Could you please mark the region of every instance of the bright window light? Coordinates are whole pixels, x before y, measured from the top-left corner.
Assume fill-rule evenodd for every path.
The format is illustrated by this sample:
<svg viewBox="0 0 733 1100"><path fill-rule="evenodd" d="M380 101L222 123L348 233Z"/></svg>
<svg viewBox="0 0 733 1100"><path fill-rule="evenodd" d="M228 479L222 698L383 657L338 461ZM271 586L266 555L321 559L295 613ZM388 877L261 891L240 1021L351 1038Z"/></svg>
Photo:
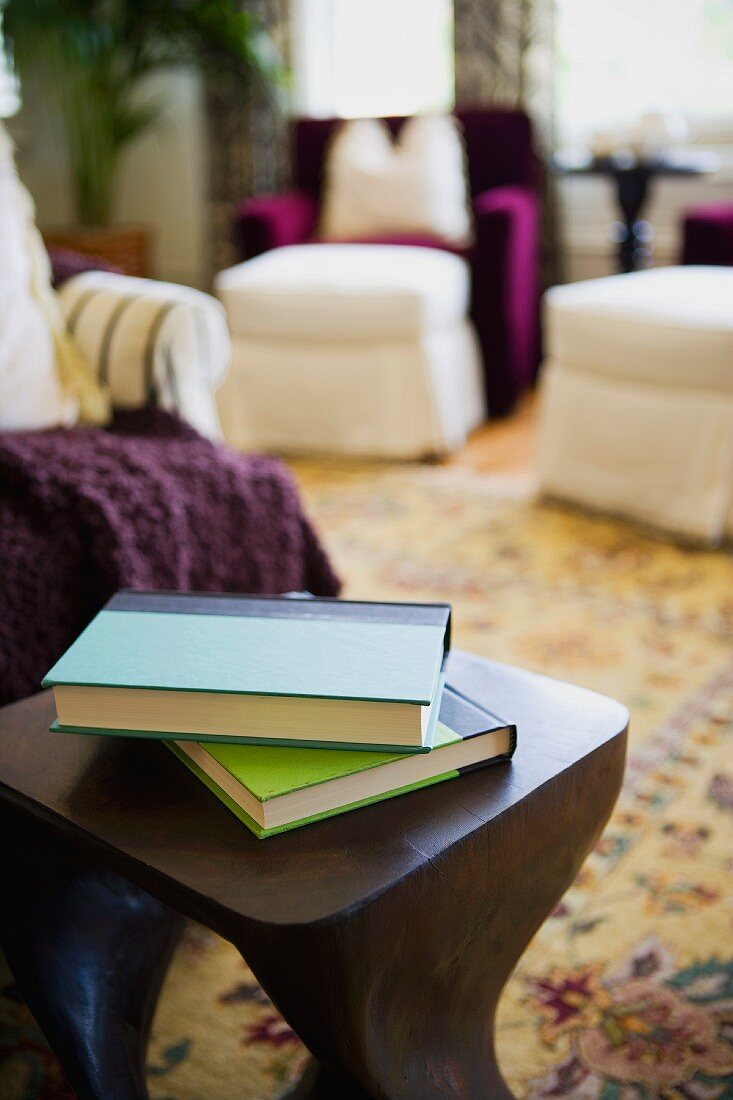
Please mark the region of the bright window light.
<svg viewBox="0 0 733 1100"><path fill-rule="evenodd" d="M452 0L300 0L296 3L296 54L294 64L298 110L309 115L355 117L411 114L421 111L444 111L452 108L454 97Z"/></svg>
<svg viewBox="0 0 733 1100"><path fill-rule="evenodd" d="M673 111L684 115L692 127L729 122L733 130L733 0L558 0L557 16L558 70L558 123L564 141L585 140L593 130L631 123L645 112Z"/></svg>

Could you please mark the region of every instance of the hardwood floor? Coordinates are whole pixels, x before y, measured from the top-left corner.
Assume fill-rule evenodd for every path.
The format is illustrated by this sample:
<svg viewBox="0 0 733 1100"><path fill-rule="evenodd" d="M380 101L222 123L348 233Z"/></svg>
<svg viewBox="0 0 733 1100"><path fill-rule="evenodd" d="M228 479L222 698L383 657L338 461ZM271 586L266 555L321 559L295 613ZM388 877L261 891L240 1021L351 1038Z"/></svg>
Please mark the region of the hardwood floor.
<svg viewBox="0 0 733 1100"><path fill-rule="evenodd" d="M506 475L532 476L535 468L536 442L536 424L537 402L534 394L529 394L524 397L515 412L507 418L486 424L473 433L466 445L447 460L446 465L470 468L477 472Z"/></svg>

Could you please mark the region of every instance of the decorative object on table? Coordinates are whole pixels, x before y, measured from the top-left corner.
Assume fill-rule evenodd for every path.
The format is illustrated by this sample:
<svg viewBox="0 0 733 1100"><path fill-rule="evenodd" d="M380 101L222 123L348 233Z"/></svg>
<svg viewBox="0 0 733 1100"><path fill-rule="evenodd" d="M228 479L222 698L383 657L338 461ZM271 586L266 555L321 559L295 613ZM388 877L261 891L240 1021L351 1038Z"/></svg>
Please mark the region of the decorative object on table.
<svg viewBox="0 0 733 1100"><path fill-rule="evenodd" d="M464 443L468 433L486 417L480 355L475 332L467 316L470 302L470 271L465 260L444 250L395 245L342 244L306 245L275 249L217 275L215 286L227 312L233 347L231 371L218 399L225 436L233 446L291 453L308 452L411 459L449 452Z"/></svg>
<svg viewBox="0 0 733 1100"><path fill-rule="evenodd" d="M556 173L569 176L606 176L614 183L617 202L622 219L614 227L617 242L619 271L628 272L639 270L651 263L653 230L649 222L642 217L652 183L657 177L683 178L712 174L719 169L719 160L713 153L688 150L677 154L667 153L639 159L628 147L601 157L581 157L559 154L553 159L552 166Z"/></svg>
<svg viewBox="0 0 733 1100"><path fill-rule="evenodd" d="M629 133L629 149L641 161L654 161L666 156L676 147L683 147L689 138L689 127L683 115L678 112L666 111L646 112L631 127Z"/></svg>
<svg viewBox="0 0 733 1100"><path fill-rule="evenodd" d="M626 147L625 133L618 129L607 129L603 128L592 131L588 145L589 151L594 160L604 160L617 154Z"/></svg>
<svg viewBox="0 0 733 1100"><path fill-rule="evenodd" d="M496 108L458 108L455 113L464 135L474 230L474 246L464 255L470 265L470 311L481 349L489 416L501 416L509 412L522 392L533 382L540 359L540 214L542 202L542 167L534 149L532 124L525 111ZM315 243L325 246L318 229L326 151L342 120L301 118L293 126L292 190L276 195L262 195L242 201L235 212L235 233L242 261L279 247ZM434 236L389 233L378 238L381 244L408 244L444 250L447 244ZM393 136L398 136L406 118L384 119ZM387 285L390 272L383 272Z"/></svg>
<svg viewBox="0 0 733 1100"><path fill-rule="evenodd" d="M232 595L127 591L115 595L47 674L42 686L52 686L58 719L50 727L55 732L162 740L260 839L448 778L513 754L517 730L493 712L443 685L450 638L450 609L447 605L363 602Z"/></svg>
<svg viewBox="0 0 733 1100"><path fill-rule="evenodd" d="M544 376L540 424L539 479L544 492L596 510L614 513L661 528L679 536L714 543L733 534L733 371L733 269L670 267L621 277L615 276L554 288L546 296L549 359Z"/></svg>
<svg viewBox="0 0 733 1100"><path fill-rule="evenodd" d="M21 78L43 77L45 94L57 104L61 115L71 173L77 217L82 226L107 227L112 215L120 159L125 150L160 118L163 104L145 94L144 80L163 69L188 63L234 80L244 95L253 83L274 84L282 77L282 69L270 40L263 35L257 17L225 0L192 0L184 5L172 0L70 0L62 5L55 0L6 0L5 29Z"/></svg>
<svg viewBox="0 0 733 1100"><path fill-rule="evenodd" d="M469 246L472 234L464 149L459 125L454 116L419 115L408 119L395 139L383 119L359 119L347 121L332 137L326 154L324 190L319 232L324 239L365 240L391 235L431 237L462 249Z"/></svg>
<svg viewBox="0 0 733 1100"><path fill-rule="evenodd" d="M672 111L646 112L631 124L597 128L592 132L588 144L588 150L594 160L604 160L614 157L622 158L632 156L638 161L645 162L655 161L667 155L675 149L680 150L689 139L689 127L683 115Z"/></svg>
<svg viewBox="0 0 733 1100"><path fill-rule="evenodd" d="M378 751L429 753L435 735L444 679L442 669L450 644L450 606L229 595L127 591L115 595L47 674L42 686L53 686L60 731L235 743L365 749Z"/></svg>

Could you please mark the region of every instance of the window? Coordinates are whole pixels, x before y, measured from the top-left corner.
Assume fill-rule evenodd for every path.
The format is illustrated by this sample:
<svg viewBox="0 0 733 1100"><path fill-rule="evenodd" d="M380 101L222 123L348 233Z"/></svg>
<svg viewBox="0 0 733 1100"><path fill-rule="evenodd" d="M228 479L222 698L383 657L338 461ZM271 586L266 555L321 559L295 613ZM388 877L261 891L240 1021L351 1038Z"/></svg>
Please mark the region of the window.
<svg viewBox="0 0 733 1100"><path fill-rule="evenodd" d="M367 117L450 109L454 101L452 0L296 0L296 54L294 60L297 108L301 113L318 116Z"/></svg>
<svg viewBox="0 0 733 1100"><path fill-rule="evenodd" d="M674 111L685 115L693 130L729 123L733 131L733 0L558 0L558 123L564 141L586 140L592 130L627 124L649 111Z"/></svg>

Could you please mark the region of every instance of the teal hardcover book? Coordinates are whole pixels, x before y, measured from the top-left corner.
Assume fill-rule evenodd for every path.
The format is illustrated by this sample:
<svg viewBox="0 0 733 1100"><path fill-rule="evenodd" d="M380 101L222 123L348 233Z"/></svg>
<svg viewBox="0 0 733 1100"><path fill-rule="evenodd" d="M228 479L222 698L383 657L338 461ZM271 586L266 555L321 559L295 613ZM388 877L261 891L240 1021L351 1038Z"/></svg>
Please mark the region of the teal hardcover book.
<svg viewBox="0 0 733 1100"><path fill-rule="evenodd" d="M115 595L47 674L43 684L54 688L58 720L53 727L61 731L252 743L420 753L430 751L442 689L442 668L450 643L450 608L446 605L375 603L324 599L145 592L122 592Z"/></svg>
<svg viewBox="0 0 733 1100"><path fill-rule="evenodd" d="M443 695L433 752L426 755L384 754L341 751L168 741L168 747L257 837L263 838L458 776L462 773L512 756L516 743L516 729L498 716L447 687Z"/></svg>

